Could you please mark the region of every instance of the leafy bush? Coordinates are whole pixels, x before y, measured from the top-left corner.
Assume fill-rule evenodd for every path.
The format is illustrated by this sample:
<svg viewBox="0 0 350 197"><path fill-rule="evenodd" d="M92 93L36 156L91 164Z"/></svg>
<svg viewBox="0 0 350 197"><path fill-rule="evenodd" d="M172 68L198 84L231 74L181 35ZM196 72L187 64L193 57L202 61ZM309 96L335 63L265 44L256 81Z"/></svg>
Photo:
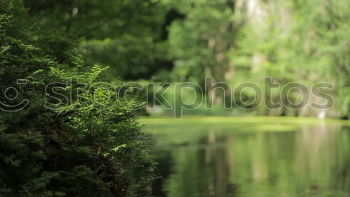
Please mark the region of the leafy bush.
<svg viewBox="0 0 350 197"><path fill-rule="evenodd" d="M104 69L97 66L93 67L90 72L80 73L71 68L68 72L66 67L75 66L80 62L79 56L72 55L69 61L57 61L58 57L44 50L40 43L45 42L28 17L21 1L4 0L0 2L0 48L1 57L0 66L1 92L0 99L2 106L10 106L27 98L30 104L23 109L10 112L1 112L0 117L0 196L30 196L150 196L150 184L153 179L154 162L149 158L148 151L151 141L148 136L140 132L140 126L135 120L132 114L133 110L141 104L133 98L119 95L116 90L123 86L122 82L101 84L99 76ZM28 82L24 85L16 85L18 78ZM17 92L8 92L7 87L16 87ZM80 84L72 84L72 80ZM107 90L103 85L109 86Z"/></svg>

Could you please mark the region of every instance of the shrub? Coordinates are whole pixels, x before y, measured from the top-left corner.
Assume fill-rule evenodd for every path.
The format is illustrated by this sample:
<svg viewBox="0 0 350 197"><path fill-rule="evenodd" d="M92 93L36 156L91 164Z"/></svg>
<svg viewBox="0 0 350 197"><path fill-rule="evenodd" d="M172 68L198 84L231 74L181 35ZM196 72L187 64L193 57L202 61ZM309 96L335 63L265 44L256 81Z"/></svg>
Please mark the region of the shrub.
<svg viewBox="0 0 350 197"><path fill-rule="evenodd" d="M131 97L121 96L116 90L123 86L123 82L111 83L103 83L111 89L105 89L101 84L99 76L104 69L95 65L90 72L81 73L76 71L72 68L67 71L67 66L77 64L80 60L78 55L65 65L61 65L57 59L42 49L40 45L43 41L28 17L21 1L4 0L0 2L0 47L1 58L0 65L1 93L0 99L3 111L5 106L8 112L1 112L0 117L0 196L70 196L150 196L150 183L153 179L154 162L150 159L148 151L151 141L148 136L140 132L140 126L132 115L133 110L141 104ZM11 105L28 98L29 104L21 110L12 110ZM24 85L16 85L18 78L28 82ZM12 92L6 87L16 87L17 91ZM72 84L72 80L80 84ZM73 91L77 93L71 97Z"/></svg>

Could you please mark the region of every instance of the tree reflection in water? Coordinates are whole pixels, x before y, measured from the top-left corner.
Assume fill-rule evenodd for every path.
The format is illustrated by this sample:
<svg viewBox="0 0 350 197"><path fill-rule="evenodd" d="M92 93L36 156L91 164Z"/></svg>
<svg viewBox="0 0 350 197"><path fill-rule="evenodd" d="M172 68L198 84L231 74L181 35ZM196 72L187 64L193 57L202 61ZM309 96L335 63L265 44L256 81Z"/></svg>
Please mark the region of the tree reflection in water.
<svg viewBox="0 0 350 197"><path fill-rule="evenodd" d="M243 131L239 128L221 128L217 126L203 129L198 136L189 133L186 143L174 144L170 143L159 146L154 153L159 163L159 168L162 178L155 183L155 195L159 197L272 197L326 196L343 197L350 195L350 128L337 125L328 125L323 123L316 125L303 125L293 131L273 132L255 130ZM187 135L195 125L188 126L188 132L182 132L181 138L185 139ZM175 134L170 132L167 137L176 138ZM163 130L167 128L163 126Z"/></svg>

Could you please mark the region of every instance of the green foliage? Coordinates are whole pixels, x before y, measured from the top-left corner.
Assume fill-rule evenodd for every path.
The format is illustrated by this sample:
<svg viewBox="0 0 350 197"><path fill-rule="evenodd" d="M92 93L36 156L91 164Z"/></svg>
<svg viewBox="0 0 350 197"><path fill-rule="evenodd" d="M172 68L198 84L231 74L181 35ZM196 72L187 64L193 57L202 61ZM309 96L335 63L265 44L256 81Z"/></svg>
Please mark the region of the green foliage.
<svg viewBox="0 0 350 197"><path fill-rule="evenodd" d="M83 65L87 66L96 64L109 65L111 70L103 76L113 79L117 76L127 79L149 78L158 71L168 67L167 46L162 40L164 17L167 10L163 8L158 0L130 0L126 1L118 0L106 0L101 2L100 0L79 0L57 1L26 0L26 6L29 10L30 16L34 17L41 29L43 40L49 40L42 43L46 50L53 54L54 57L60 57L61 63L69 65L77 54L77 52L71 48L80 42L79 50L84 61ZM67 38L71 41L73 37L74 42L67 42ZM77 65L82 65L80 61Z"/></svg>
<svg viewBox="0 0 350 197"><path fill-rule="evenodd" d="M212 76L215 78L224 78L223 73L228 72L230 62L228 62L227 51L233 47L233 41L236 33L236 29L238 26L234 8L234 2L221 0L213 2L214 1L199 1L195 0L185 1L180 1L173 6L176 8L187 17L183 20L179 20L173 23L170 28L170 36L169 41L172 53L176 61L175 60L176 69L175 67L174 78L177 80L185 80L195 81L199 83L203 82L205 76Z"/></svg>
<svg viewBox="0 0 350 197"><path fill-rule="evenodd" d="M181 12L185 17L172 23L169 29L170 33L169 42L171 54L174 60L175 67L171 75L174 81L188 81L195 82L203 87L206 77L212 77L214 83L221 82L226 82L234 87L243 82L253 82L259 84L263 89L265 77L274 78L282 87L292 81L302 83L309 87L321 81L334 85L334 89L326 92L339 99L335 111L342 114L345 119L348 115L350 107L349 102L348 78L349 58L349 39L347 35L350 27L348 22L349 16L347 10L350 5L348 1L280 1L276 0L238 1L222 0L216 1L198 0L163 1L169 6ZM213 96L210 92L212 88L210 83L206 94L209 98L214 97L220 104L224 98L219 94ZM273 92L272 98L277 102L281 102L281 88ZM262 110L261 114L269 114L268 110ZM278 115L285 115L282 108ZM298 96L294 94L291 99L296 100Z"/></svg>
<svg viewBox="0 0 350 197"><path fill-rule="evenodd" d="M167 47L165 43L155 43L155 39L150 36L144 36L124 34L119 36L102 40L89 40L81 43L81 48L84 55L86 65L87 64L94 64L96 63L106 65L110 65L110 71L106 77L110 79L114 79L117 77L122 77L130 80L131 79L149 78L161 70L166 70L166 62L168 58L167 51Z"/></svg>
<svg viewBox="0 0 350 197"><path fill-rule="evenodd" d="M140 126L135 120L132 114L133 110L139 107L140 103L133 98L119 95L117 91L124 84L119 81L115 83L102 83L100 75L105 69L95 65L87 72L77 72L75 68L81 63L80 57L74 53L75 49L69 47L69 37L61 34L56 38L53 33L48 36L42 35L43 30L32 24L31 17L27 15L21 1L4 0L0 2L0 42L1 60L0 65L1 93L0 102L10 105L27 98L31 103L23 109L15 112L1 112L0 117L0 196L26 196L30 197L51 196L150 196L150 184L153 179L154 162L149 158L148 152L151 141L148 136L140 132ZM5 97L5 87L17 87L19 95L16 99L10 100ZM18 79L26 79L27 83L24 87L15 85ZM47 44L57 42L62 44L55 45ZM72 67L69 71L66 67ZM79 82L79 85L71 82Z"/></svg>

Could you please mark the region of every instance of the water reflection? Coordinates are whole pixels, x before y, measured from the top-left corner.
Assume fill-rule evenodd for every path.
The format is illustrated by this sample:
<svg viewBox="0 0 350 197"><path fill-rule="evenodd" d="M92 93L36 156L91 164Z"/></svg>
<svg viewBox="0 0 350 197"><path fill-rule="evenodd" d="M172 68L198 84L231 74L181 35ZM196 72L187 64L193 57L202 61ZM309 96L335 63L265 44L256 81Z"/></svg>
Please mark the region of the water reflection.
<svg viewBox="0 0 350 197"><path fill-rule="evenodd" d="M231 128L209 127L201 130L200 135L189 134L195 125L188 126L187 134L182 133L181 138L188 138L185 143L175 145L171 143L157 147L154 154L159 164L160 174L164 177L155 184L155 196L162 197L265 197L344 197L350 196L350 133L349 128L336 125L319 124L302 126L294 131L276 132L261 132L257 130L240 132L240 128ZM170 138L175 138L175 132L170 132L166 134ZM166 135L162 135L159 139L163 141ZM175 129L169 125L169 129ZM168 128L163 126L162 130Z"/></svg>

